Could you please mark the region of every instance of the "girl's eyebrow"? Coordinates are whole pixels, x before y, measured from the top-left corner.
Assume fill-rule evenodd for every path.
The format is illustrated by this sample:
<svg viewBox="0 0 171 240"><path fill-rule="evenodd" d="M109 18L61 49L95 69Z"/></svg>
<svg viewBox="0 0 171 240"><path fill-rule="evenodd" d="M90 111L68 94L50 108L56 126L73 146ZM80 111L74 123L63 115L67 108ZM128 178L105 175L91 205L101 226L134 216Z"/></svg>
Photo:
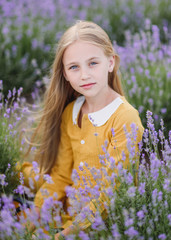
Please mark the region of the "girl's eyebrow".
<svg viewBox="0 0 171 240"><path fill-rule="evenodd" d="M88 62L96 59L97 60L100 58L98 57L92 57L86 60ZM79 62L72 62L67 64L65 65L67 66L77 64Z"/></svg>

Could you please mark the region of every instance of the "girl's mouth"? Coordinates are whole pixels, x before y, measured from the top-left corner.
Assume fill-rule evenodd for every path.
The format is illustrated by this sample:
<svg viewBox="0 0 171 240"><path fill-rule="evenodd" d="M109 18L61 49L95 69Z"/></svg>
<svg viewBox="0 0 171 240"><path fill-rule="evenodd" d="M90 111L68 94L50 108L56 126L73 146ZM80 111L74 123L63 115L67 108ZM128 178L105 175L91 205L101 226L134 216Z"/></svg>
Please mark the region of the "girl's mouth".
<svg viewBox="0 0 171 240"><path fill-rule="evenodd" d="M97 83L88 83L90 84L85 84L80 86L80 87L85 89L89 89L94 85Z"/></svg>

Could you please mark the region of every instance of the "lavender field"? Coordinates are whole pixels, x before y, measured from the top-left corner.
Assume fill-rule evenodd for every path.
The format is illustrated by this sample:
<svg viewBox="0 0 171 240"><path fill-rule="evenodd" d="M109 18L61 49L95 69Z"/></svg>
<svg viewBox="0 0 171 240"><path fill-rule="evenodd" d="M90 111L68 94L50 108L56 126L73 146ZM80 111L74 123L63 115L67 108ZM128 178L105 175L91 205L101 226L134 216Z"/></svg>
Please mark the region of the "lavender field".
<svg viewBox="0 0 171 240"><path fill-rule="evenodd" d="M116 166L114 160L105 151L107 163L112 170L118 168L118 175L113 174L108 175L103 164L101 169L90 169L85 162L79 171L90 171L96 182L94 189L87 186L86 192L79 188L75 189L68 188L67 193L71 201L71 207L70 212L71 216L81 213L82 220L90 215L86 205L93 199L97 199L100 194L108 195L106 206L108 217L104 221L98 211L94 221L88 231L70 235L65 239L81 239L85 240L92 239L125 239L151 239L171 239L171 13L171 2L167 0L151 0L147 1L135 0L88 0L84 1L78 0L69 1L59 0L45 0L40 2L31 0L2 0L0 4L0 239L8 240L19 239L54 239L54 229L61 226L61 203L53 198L48 198L44 204L40 221L36 214L30 214L36 210L32 201L29 210L27 206L27 201L34 198L34 185L30 178L30 188L26 188L23 184L23 177L16 167L16 163L22 163L24 154L28 146L25 136L30 137L28 129L35 126L35 113L41 109L43 94L48 82L56 46L60 37L67 27L71 25L76 19L83 19L93 21L103 27L109 35L121 59L121 67L122 81L127 99L139 112L145 129L144 136L144 145L140 147L141 153L141 162L137 173L134 168L128 173L122 168L122 163ZM131 140L136 137L136 130L132 125L132 134L127 134L128 142L128 148L133 166L138 162L139 156L135 156L134 147ZM16 207L13 200L14 195L23 199L22 212L19 217L16 213ZM106 187L102 189L101 184L103 174L109 182ZM36 229L33 233L27 228L29 222L35 223ZM115 191L115 178L119 178L120 184L119 191ZM33 170L38 178L37 164L33 161ZM78 173L73 170L73 181L77 182ZM138 184L134 185L134 180L138 173ZM45 175L45 181L50 181L49 177ZM33 154L35 149L31 149Z"/></svg>

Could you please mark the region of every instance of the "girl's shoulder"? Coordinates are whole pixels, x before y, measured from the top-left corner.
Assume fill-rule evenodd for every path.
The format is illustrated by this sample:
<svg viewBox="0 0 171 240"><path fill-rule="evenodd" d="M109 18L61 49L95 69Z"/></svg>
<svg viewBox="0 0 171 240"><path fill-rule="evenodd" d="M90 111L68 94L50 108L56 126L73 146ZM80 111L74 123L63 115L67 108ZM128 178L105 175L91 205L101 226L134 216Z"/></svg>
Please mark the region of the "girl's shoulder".
<svg viewBox="0 0 171 240"><path fill-rule="evenodd" d="M120 97L124 104L123 103L119 109L118 113L123 114L121 113L125 113L130 114L128 113L133 114L138 114L139 116L139 114L136 108L128 102L124 96L120 96Z"/></svg>
<svg viewBox="0 0 171 240"><path fill-rule="evenodd" d="M120 98L122 99L124 104L122 104L116 113L115 118L115 122L117 122L117 124L123 126L124 124L129 125L133 123L134 123L139 126L142 130L143 132L143 128L144 129L140 118L138 110L127 101L125 97L121 96Z"/></svg>

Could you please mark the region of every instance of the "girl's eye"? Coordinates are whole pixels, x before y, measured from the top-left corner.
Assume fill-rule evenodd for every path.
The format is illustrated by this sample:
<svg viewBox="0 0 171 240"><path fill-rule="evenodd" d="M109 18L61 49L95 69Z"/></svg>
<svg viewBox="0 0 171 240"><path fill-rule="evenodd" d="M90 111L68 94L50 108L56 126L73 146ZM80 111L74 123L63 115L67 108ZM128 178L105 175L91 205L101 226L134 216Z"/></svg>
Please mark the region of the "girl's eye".
<svg viewBox="0 0 171 240"><path fill-rule="evenodd" d="M94 62L91 62L90 65L96 65L98 63Z"/></svg>
<svg viewBox="0 0 171 240"><path fill-rule="evenodd" d="M72 69L73 70L77 68L77 65L74 65L72 66L68 69Z"/></svg>

